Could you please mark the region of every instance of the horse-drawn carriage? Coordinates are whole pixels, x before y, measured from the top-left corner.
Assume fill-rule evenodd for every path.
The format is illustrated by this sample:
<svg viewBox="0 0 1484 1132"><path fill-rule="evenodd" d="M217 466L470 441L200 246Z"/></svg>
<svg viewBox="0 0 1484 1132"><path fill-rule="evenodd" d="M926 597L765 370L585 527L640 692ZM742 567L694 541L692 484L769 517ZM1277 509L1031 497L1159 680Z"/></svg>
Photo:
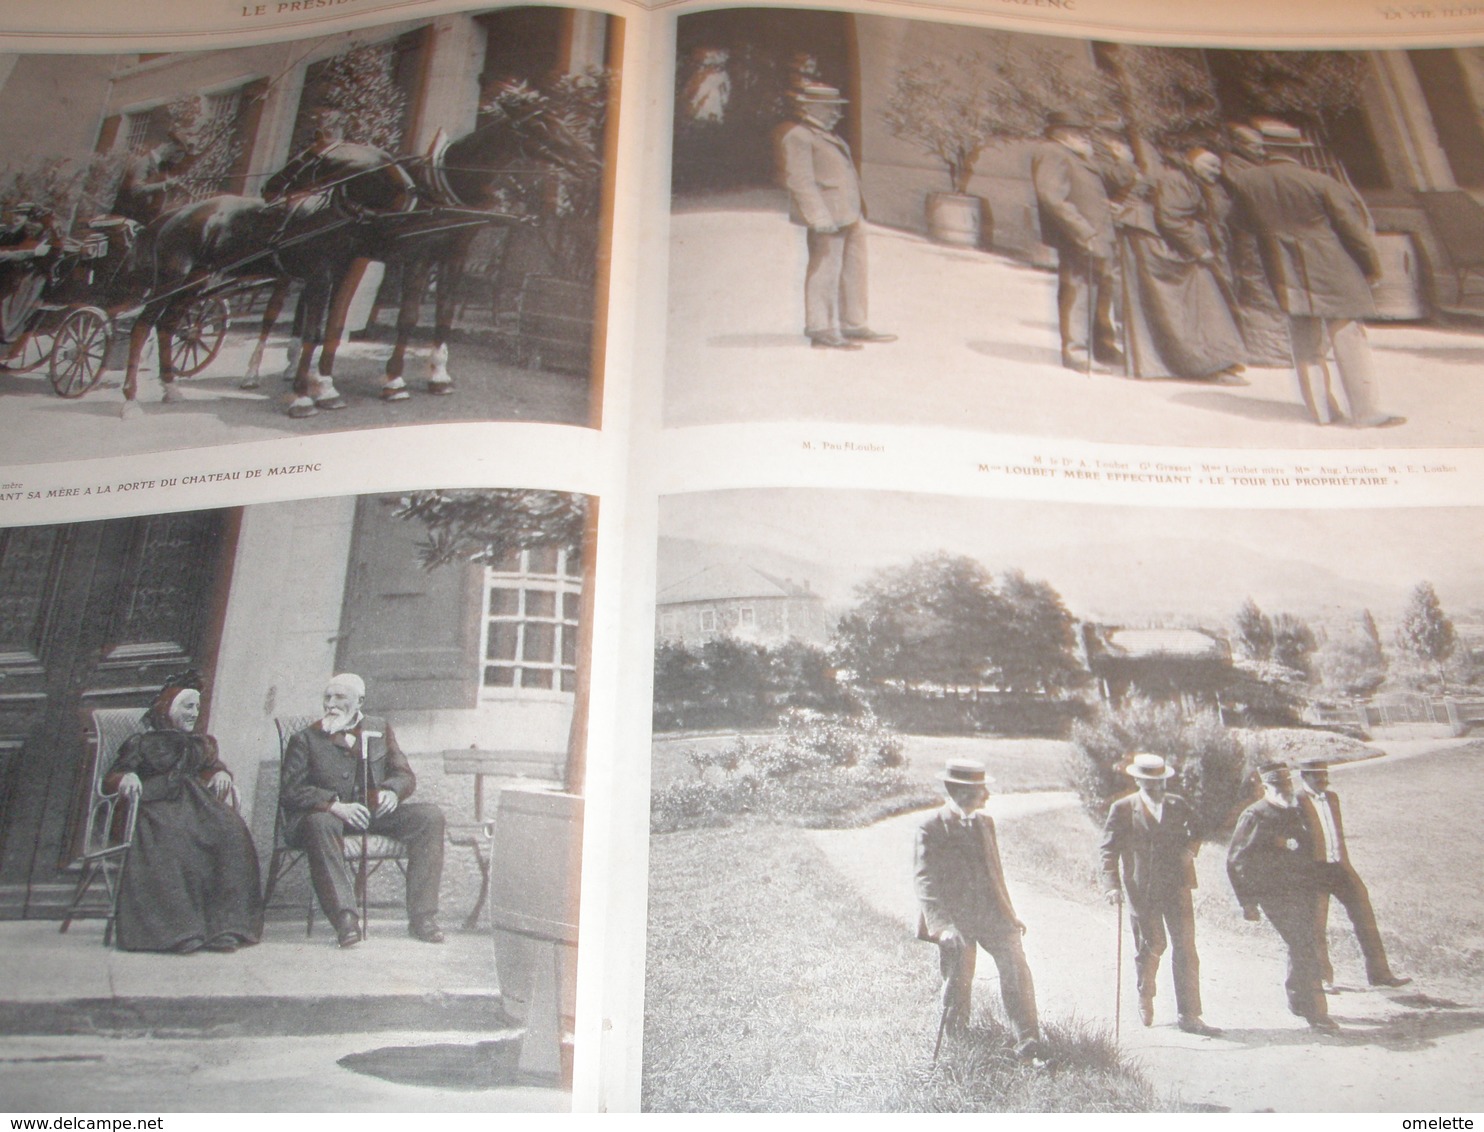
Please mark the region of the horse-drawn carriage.
<svg viewBox="0 0 1484 1132"><path fill-rule="evenodd" d="M132 317L141 304L137 302L118 308L112 304L129 243L128 220L107 216L88 223L81 239L51 235L40 253L8 262L9 277L0 281L0 343L9 348L3 367L13 373L30 373L46 367L53 390L62 398L79 398L96 386L107 368L121 369L127 360L123 351ZM190 377L202 373L220 353L231 319L227 293L253 284L235 280L231 288L197 295L184 307L171 335L177 376Z"/></svg>
<svg viewBox="0 0 1484 1132"><path fill-rule="evenodd" d="M76 239L57 238L46 254L4 265L31 297L25 316L5 335L6 282L0 278L0 339L11 346L6 368L22 371L46 366L57 394L77 398L96 386L104 369L124 367L124 416L135 416L140 359L152 333L156 340L165 402L177 400L174 379L199 374L218 356L230 324L234 299L256 288L270 289L257 342L241 384L254 388L266 341L293 284L302 286L294 330L302 346L295 366L292 417L346 406L333 384L332 368L360 261L395 262L403 285L395 338L379 396L393 403L410 397L401 373L432 280L459 280L474 234L490 225L541 224L540 210L504 208L499 186L513 181L554 186L560 178L599 184L597 146L553 116L500 113L453 142L441 134L420 157L398 157L373 146L341 142L314 146L265 183L262 196L216 195L173 208L142 228L116 217L91 222ZM439 286L427 391L446 394L454 388L446 366L457 286ZM318 376L309 372L318 347Z"/></svg>

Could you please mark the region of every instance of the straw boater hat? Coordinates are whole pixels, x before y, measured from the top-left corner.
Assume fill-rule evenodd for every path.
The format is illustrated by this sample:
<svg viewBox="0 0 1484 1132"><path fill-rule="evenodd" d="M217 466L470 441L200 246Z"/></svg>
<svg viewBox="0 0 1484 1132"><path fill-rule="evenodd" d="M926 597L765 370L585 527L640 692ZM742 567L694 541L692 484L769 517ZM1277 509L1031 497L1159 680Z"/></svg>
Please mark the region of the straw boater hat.
<svg viewBox="0 0 1484 1132"><path fill-rule="evenodd" d="M849 100L841 96L840 90L836 87L821 83L805 83L792 92L792 98L799 103L826 104L846 104Z"/></svg>
<svg viewBox="0 0 1484 1132"><path fill-rule="evenodd" d="M1300 760L1298 765L1301 773L1327 771L1331 764L1328 758L1321 756L1309 756Z"/></svg>
<svg viewBox="0 0 1484 1132"><path fill-rule="evenodd" d="M938 776L943 783L976 786L985 786L992 780L988 777L985 765L977 760L967 759L951 759L946 762L945 768Z"/></svg>
<svg viewBox="0 0 1484 1132"><path fill-rule="evenodd" d="M1286 772L1290 770L1289 764L1280 760L1272 760L1261 764L1258 768L1258 775L1265 780L1271 777L1276 777L1279 772Z"/></svg>
<svg viewBox="0 0 1484 1132"><path fill-rule="evenodd" d="M1135 753L1131 762L1125 769L1126 774L1136 779L1147 780L1165 780L1174 776L1176 772L1168 765L1163 757L1150 753Z"/></svg>

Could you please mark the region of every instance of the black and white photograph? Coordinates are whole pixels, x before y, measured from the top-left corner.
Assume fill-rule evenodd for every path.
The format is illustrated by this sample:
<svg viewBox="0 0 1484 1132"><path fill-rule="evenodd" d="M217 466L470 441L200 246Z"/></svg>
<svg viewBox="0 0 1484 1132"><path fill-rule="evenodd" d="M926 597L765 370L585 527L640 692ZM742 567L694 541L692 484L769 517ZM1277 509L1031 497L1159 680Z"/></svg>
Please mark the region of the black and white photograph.
<svg viewBox="0 0 1484 1132"><path fill-rule="evenodd" d="M595 308L605 261L605 176L622 22L598 11L524 6L445 15L308 38L206 51L85 55L10 54L0 62L0 355L0 391L9 411L0 460L12 464L77 456L121 455L347 429L457 421L523 421L596 426L602 349Z"/></svg>
<svg viewBox="0 0 1484 1132"><path fill-rule="evenodd" d="M218 1112L567 1111L571 1100L578 894L584 799L589 608L596 498L546 490L453 489L315 499L0 530L0 929L6 960L0 973L0 1093L10 1111Z"/></svg>
<svg viewBox="0 0 1484 1132"><path fill-rule="evenodd" d="M1484 593L1471 508L1263 510L1096 506L825 489L776 488L673 495L661 499L655 628L650 859L642 1105L648 1111L1448 1112L1480 1108L1484 1015L1478 814L1484 709Z"/></svg>
<svg viewBox="0 0 1484 1132"><path fill-rule="evenodd" d="M1102 442L1274 448L1472 447L1483 443L1484 398L1472 376L1483 357L1484 52L1474 47L1354 51L1239 50L1100 42L842 11L735 8L680 16L677 32L664 423L669 427L805 420L961 428Z"/></svg>

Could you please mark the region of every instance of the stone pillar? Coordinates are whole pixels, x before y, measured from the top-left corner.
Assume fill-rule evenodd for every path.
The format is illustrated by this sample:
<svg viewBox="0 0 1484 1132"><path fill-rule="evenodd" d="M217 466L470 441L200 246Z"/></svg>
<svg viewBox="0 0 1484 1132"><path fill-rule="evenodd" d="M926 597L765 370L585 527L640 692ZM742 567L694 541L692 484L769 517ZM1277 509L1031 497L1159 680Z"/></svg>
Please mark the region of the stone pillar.
<svg viewBox="0 0 1484 1132"><path fill-rule="evenodd" d="M1425 191L1457 189L1449 161L1436 132L1426 100L1408 54L1403 51L1370 52L1374 64L1381 114L1379 124L1386 128L1390 142L1405 165L1409 183L1403 186Z"/></svg>
<svg viewBox="0 0 1484 1132"><path fill-rule="evenodd" d="M563 40L561 58L562 69L568 74L576 74L604 66L607 45L608 15L602 12L573 9L564 11Z"/></svg>
<svg viewBox="0 0 1484 1132"><path fill-rule="evenodd" d="M232 580L210 699L210 728L243 796L244 817L262 809L271 835L274 799L255 799L259 764L279 759L274 716L319 711L323 683L333 673L356 498L341 497L247 506L243 511L232 569ZM263 822L249 821L259 831Z"/></svg>
<svg viewBox="0 0 1484 1132"><path fill-rule="evenodd" d="M247 167L248 192L259 192L264 181L274 173L283 168L289 158L293 132L303 91L307 66L304 61L293 62L295 44L285 49L283 72L268 87L265 93Z"/></svg>
<svg viewBox="0 0 1484 1132"><path fill-rule="evenodd" d="M479 78L484 62L486 47L486 30L470 16L458 14L438 17L429 27L422 70L423 83L414 120L405 147L413 153L423 153L441 126L453 138L471 132L475 125L480 99Z"/></svg>

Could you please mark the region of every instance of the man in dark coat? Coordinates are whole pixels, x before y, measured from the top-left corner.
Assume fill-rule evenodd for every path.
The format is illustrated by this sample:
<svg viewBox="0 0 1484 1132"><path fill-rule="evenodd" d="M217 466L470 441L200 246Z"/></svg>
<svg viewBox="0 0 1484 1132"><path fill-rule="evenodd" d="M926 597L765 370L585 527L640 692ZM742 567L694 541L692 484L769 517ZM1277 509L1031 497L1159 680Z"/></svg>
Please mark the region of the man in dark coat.
<svg viewBox="0 0 1484 1132"><path fill-rule="evenodd" d="M1368 981L1372 986L1397 987L1409 984L1412 980L1392 973L1367 890L1351 863L1346 844L1338 796L1329 787L1327 759L1312 757L1300 762L1301 785L1297 798L1311 837L1314 853L1314 870L1317 889L1316 930L1321 977L1324 984L1333 985L1334 975L1327 947L1327 921L1330 896L1339 899L1350 919L1363 955Z"/></svg>
<svg viewBox="0 0 1484 1132"><path fill-rule="evenodd" d="M790 196L790 220L806 229L808 258L805 277L805 332L815 348L858 350L865 343L895 342L897 336L875 332L867 325L867 263L863 205L858 175L847 143L834 132L846 101L835 87L808 81L791 93L797 119L780 127L774 139L778 178Z"/></svg>
<svg viewBox="0 0 1484 1132"><path fill-rule="evenodd" d="M332 678L324 692L324 718L292 736L283 759L281 794L288 844L306 851L316 897L335 928L340 947L352 947L360 940L355 883L344 853L345 838L362 833L389 836L406 844L408 856L406 897L410 935L425 942L440 943L445 939L436 919L444 851L445 821L437 805L405 802L415 789L415 777L386 720L361 714L366 686L359 676L343 673ZM362 782L369 772L369 794Z"/></svg>
<svg viewBox="0 0 1484 1132"><path fill-rule="evenodd" d="M918 938L938 944L943 987L943 1019L949 1032L962 1032L969 1021L977 948L982 947L992 956L998 969L1002 999L1015 1036L1017 1056L1028 1061L1039 1062L1039 1027L1033 980L1020 942L1026 926L1016 917L1003 876L993 819L979 812L989 795L985 766L974 760L950 760L940 777L949 801L926 818L917 831L913 877L920 906Z"/></svg>
<svg viewBox="0 0 1484 1132"><path fill-rule="evenodd" d="M1145 1027L1153 1024L1157 969L1167 944L1173 948L1172 961L1179 1029L1210 1037L1220 1032L1202 1021L1192 891L1197 884L1193 858L1199 844L1191 808L1184 798L1166 791L1167 782L1175 773L1158 754L1136 753L1125 772L1136 781L1139 790L1112 803L1105 823L1100 850L1105 892L1109 903L1117 904L1121 885L1128 898L1135 949L1140 1018Z"/></svg>
<svg viewBox="0 0 1484 1132"><path fill-rule="evenodd" d="M148 151L131 157L125 167L115 197L113 212L145 227L164 214L180 187L179 174L188 161L191 152L182 138L174 133Z"/></svg>
<svg viewBox="0 0 1484 1132"><path fill-rule="evenodd" d="M1057 307L1063 366L1087 372L1093 360L1120 368L1124 361L1113 319L1115 228L1104 180L1095 161L1090 125L1059 111L1049 117L1045 139L1032 153L1031 172L1038 203L1042 239L1058 252Z"/></svg>
<svg viewBox="0 0 1484 1132"><path fill-rule="evenodd" d="M1377 314L1370 286L1382 272L1366 215L1354 192L1333 178L1303 166L1287 155L1268 155L1260 142L1254 152L1266 158L1265 163L1228 171L1228 182L1235 200L1230 222L1257 234L1265 269L1276 297L1289 318L1294 363L1302 400L1318 424L1327 425L1342 416L1327 356L1331 350L1352 426L1364 428L1402 425L1405 420L1380 409L1374 364L1362 321Z"/></svg>
<svg viewBox="0 0 1484 1132"><path fill-rule="evenodd" d="M1319 1031L1334 1032L1340 1029L1329 1016L1321 984L1314 912L1316 893L1311 839L1293 791L1289 769L1283 762L1268 762L1259 769L1265 795L1242 812L1229 846L1227 865L1229 878L1247 921L1257 921L1265 914L1286 944L1288 955L1286 990L1289 1009Z"/></svg>

